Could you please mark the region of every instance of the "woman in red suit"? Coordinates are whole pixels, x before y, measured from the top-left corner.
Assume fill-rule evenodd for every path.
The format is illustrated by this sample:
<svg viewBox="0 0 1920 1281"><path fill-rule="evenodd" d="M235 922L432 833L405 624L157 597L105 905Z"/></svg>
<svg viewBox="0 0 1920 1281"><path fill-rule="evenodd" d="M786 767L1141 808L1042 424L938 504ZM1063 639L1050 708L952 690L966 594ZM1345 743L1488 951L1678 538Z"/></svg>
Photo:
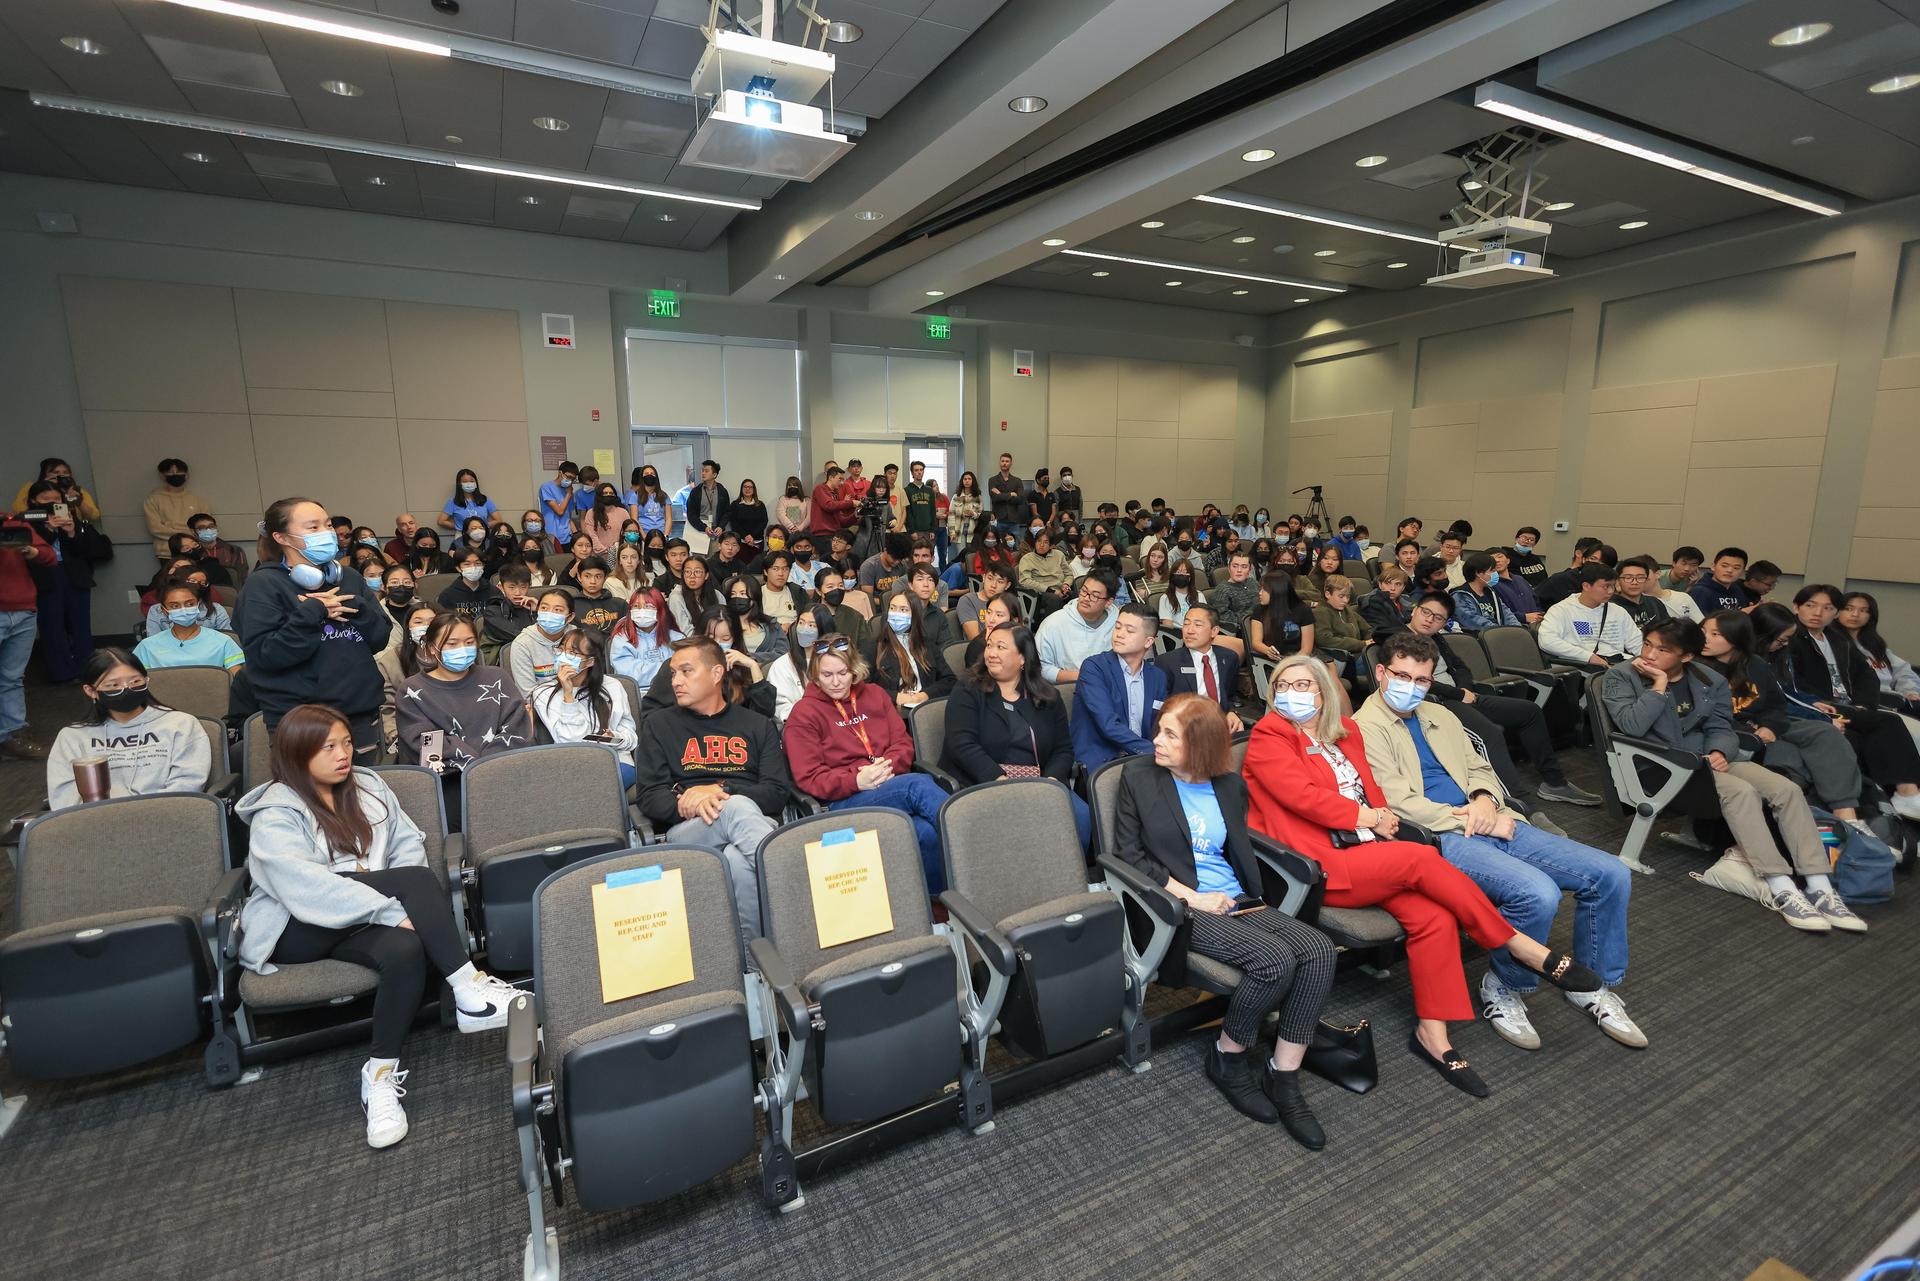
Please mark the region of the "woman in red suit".
<svg viewBox="0 0 1920 1281"><path fill-rule="evenodd" d="M1272 675L1273 709L1252 731L1243 769L1249 793L1248 826L1320 862L1326 874L1325 903L1339 907L1383 906L1404 926L1417 1020L1409 1051L1441 1072L1449 1083L1477 1097L1486 1097L1488 1088L1450 1044L1446 1022L1474 1018L1457 939L1462 928L1484 949L1502 948L1565 991L1598 991L1601 977L1568 956L1514 930L1472 880L1429 845L1395 840L1400 820L1387 808L1367 763L1358 727L1339 713L1340 702L1333 676L1320 661L1298 653L1283 660ZM1336 849L1329 836L1332 832L1355 832L1359 843Z"/></svg>

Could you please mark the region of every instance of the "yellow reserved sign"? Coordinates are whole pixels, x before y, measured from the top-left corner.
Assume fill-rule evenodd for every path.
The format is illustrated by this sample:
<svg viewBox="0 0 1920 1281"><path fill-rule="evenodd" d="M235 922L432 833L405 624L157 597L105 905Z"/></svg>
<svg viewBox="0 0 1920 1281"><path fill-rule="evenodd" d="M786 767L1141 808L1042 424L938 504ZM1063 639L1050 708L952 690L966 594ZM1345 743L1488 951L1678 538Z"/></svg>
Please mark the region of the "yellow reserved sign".
<svg viewBox="0 0 1920 1281"><path fill-rule="evenodd" d="M805 849L819 944L824 950L851 941L891 932L893 924L881 853L874 831L854 832L850 829L826 833L820 841L808 843Z"/></svg>
<svg viewBox="0 0 1920 1281"><path fill-rule="evenodd" d="M611 874L604 882L591 886L603 1002L611 1003L691 981L694 976L686 905L681 870L652 867Z"/></svg>

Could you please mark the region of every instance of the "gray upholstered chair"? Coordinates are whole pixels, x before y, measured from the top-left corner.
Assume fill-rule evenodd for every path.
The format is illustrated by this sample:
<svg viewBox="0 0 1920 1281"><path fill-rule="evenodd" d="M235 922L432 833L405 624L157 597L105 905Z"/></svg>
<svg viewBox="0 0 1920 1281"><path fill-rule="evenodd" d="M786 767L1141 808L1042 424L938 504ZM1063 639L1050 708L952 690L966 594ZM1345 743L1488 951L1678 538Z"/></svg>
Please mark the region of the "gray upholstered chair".
<svg viewBox="0 0 1920 1281"><path fill-rule="evenodd" d="M151 697L160 704L200 717L221 721L228 714L231 694L231 676L225 667L210 665L184 665L152 668L148 674L148 686Z"/></svg>
<svg viewBox="0 0 1920 1281"><path fill-rule="evenodd" d="M628 848L633 842L633 825L613 752L601 744L541 744L485 756L463 770L461 786L462 875L471 890L469 906L475 917L475 937L492 970L522 973L532 967L532 907L534 890L549 875L567 865L600 854Z"/></svg>
<svg viewBox="0 0 1920 1281"><path fill-rule="evenodd" d="M966 671L966 654L970 641L962 640L947 645L942 651L942 655L948 669L957 676Z"/></svg>
<svg viewBox="0 0 1920 1281"><path fill-rule="evenodd" d="M230 797L238 790L239 780L232 770L229 740L224 723L218 718L200 716L196 718L208 740L210 752L210 765L209 778L203 790L210 794L225 798Z"/></svg>
<svg viewBox="0 0 1920 1281"><path fill-rule="evenodd" d="M218 800L202 793L173 793L105 800L44 814L27 825L21 838L15 894L15 933L0 942L0 1003L7 1056L13 1071L29 1079L55 1079L115 1071L169 1053L198 1039L208 1029L214 981L207 940L214 926L210 903L220 890L227 856L226 810Z"/></svg>
<svg viewBox="0 0 1920 1281"><path fill-rule="evenodd" d="M961 785L941 764L945 749L945 732L947 700L943 697L929 700L905 710L907 725L914 748L914 771L929 775L951 792Z"/></svg>
<svg viewBox="0 0 1920 1281"><path fill-rule="evenodd" d="M1021 962L1001 1016L1001 1040L1027 1058L1042 1059L1089 1043L1117 1030L1123 1033L1120 1051L1131 1066L1144 1066L1151 1045L1142 1018L1147 978L1158 966L1179 921L1178 904L1125 863L1102 857L1105 884L1091 887L1067 788L1055 779L995 780L960 790L942 806L939 819L948 886L971 901L1014 946ZM1147 942L1137 947L1127 927L1125 901L1136 903L1152 922Z"/></svg>
<svg viewBox="0 0 1920 1281"><path fill-rule="evenodd" d="M459 925L469 953L477 950L466 903L466 884L460 872L461 835L448 833L444 789L438 776L424 766L414 765L374 766L374 770L394 793L402 808L423 834L428 863L448 886L455 919Z"/></svg>
<svg viewBox="0 0 1920 1281"><path fill-rule="evenodd" d="M437 605L441 594L448 588L460 581L459 575L451 573L437 573L420 577L416 583L415 599L431 605Z"/></svg>
<svg viewBox="0 0 1920 1281"><path fill-rule="evenodd" d="M271 780L271 744L264 713L256 712L247 719L242 728L242 751L241 788L243 795Z"/></svg>
<svg viewBox="0 0 1920 1281"><path fill-rule="evenodd" d="M523 1275L550 1281L560 1274L557 1231L547 1226L543 1192L551 1189L557 1206L568 1181L583 1209L600 1212L626 1209L672 1197L726 1170L753 1149L757 1092L739 939L728 871L717 855L699 848L657 846L608 854L565 866L542 881L535 891L532 946L535 995L516 998L509 1010L508 1041L513 1119L519 1138L519 1172L530 1219ZM613 877L657 868L662 876L678 872L686 909L692 979L642 994L608 1001L603 993L593 890ZM770 1205L798 1204L791 1159L771 1129L763 1150L764 1182Z"/></svg>

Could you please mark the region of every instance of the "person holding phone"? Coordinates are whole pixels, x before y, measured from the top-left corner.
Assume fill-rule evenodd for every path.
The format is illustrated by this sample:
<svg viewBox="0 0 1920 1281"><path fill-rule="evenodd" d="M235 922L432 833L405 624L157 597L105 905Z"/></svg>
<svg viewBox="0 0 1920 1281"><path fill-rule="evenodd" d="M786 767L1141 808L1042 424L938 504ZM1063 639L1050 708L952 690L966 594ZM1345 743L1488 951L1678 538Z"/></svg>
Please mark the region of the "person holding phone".
<svg viewBox="0 0 1920 1281"><path fill-rule="evenodd" d="M275 501L262 516L257 568L247 579L233 610L251 687L271 731L294 706L323 702L340 710L353 728L356 751L366 759L383 744L380 714L384 685L374 660L392 633L393 619L359 575L342 571L338 564L339 538L323 505L306 497L289 497Z"/></svg>
<svg viewBox="0 0 1920 1281"><path fill-rule="evenodd" d="M64 497L62 489L48 481L33 488L24 519L40 523L42 536L55 549L57 564L36 566L32 571L38 597L39 623L43 659L50 682L63 685L78 679L94 647L91 626L91 593L95 583L95 567L113 559L112 543Z"/></svg>
<svg viewBox="0 0 1920 1281"><path fill-rule="evenodd" d="M1262 1123L1281 1123L1297 1142L1312 1151L1324 1147L1325 1134L1300 1091L1299 1071L1334 976L1336 953L1327 935L1293 917L1265 907L1259 897L1262 880L1247 832L1247 785L1234 770L1226 715L1213 700L1191 693L1173 696L1160 712L1151 758L1135 758L1122 767L1116 806L1115 852L1186 905L1190 950L1233 966L1243 972L1206 1063L1206 1074L1236 1110ZM1279 1032L1272 1052L1255 1067L1248 1062L1267 1013L1279 1010Z"/></svg>
<svg viewBox="0 0 1920 1281"><path fill-rule="evenodd" d="M598 630L576 626L566 631L555 648L555 680L536 689L530 701L539 722L554 743L597 743L609 746L616 754L623 787L631 787L635 779L634 750L638 742L631 707L625 691L617 681L607 680L607 642Z"/></svg>
<svg viewBox="0 0 1920 1281"><path fill-rule="evenodd" d="M457 801L460 777L465 768L484 756L535 741L530 708L514 688L505 669L479 663L479 625L465 616L443 611L435 615L414 650L419 673L406 679L394 699L398 758L401 764L423 764L441 776L450 801ZM449 804L449 813L458 813L458 804Z"/></svg>

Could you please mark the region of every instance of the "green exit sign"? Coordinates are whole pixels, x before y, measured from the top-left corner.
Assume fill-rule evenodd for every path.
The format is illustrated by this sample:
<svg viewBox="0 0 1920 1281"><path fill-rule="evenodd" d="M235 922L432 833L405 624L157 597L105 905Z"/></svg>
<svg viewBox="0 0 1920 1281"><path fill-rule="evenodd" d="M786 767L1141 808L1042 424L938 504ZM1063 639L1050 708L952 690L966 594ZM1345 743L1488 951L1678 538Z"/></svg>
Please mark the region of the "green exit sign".
<svg viewBox="0 0 1920 1281"><path fill-rule="evenodd" d="M949 318L944 316L928 316L926 322L926 336L933 340L951 340L951 322Z"/></svg>
<svg viewBox="0 0 1920 1281"><path fill-rule="evenodd" d="M679 319L681 315L680 301L674 292L665 290L654 290L650 292L648 303L648 313L650 317Z"/></svg>

